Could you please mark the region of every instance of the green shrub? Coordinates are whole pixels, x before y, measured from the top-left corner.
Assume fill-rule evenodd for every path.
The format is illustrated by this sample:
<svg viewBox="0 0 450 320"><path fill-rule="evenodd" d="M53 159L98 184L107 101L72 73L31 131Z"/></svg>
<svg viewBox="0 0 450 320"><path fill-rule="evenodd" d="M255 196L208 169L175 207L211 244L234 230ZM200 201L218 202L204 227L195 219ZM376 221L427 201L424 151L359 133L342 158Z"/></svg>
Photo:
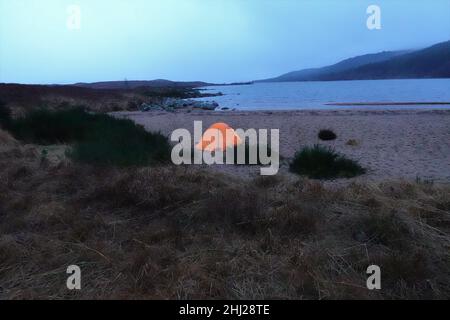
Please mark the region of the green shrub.
<svg viewBox="0 0 450 320"><path fill-rule="evenodd" d="M147 132L142 126L137 125L130 120L117 119L105 114L92 114L85 111L81 108L57 111L41 110L33 111L23 118L12 121L9 129L17 138L28 142L42 144L67 143L73 143L72 148L68 151L67 155L77 161L99 165L135 166L165 162L170 158L170 145L166 137L158 133Z"/></svg>
<svg viewBox="0 0 450 320"><path fill-rule="evenodd" d="M337 153L332 148L323 147L319 145L315 145L314 147L305 147L299 153L298 151L290 165L290 171L301 175L305 175L311 178L319 179L340 178L348 178L363 174L365 173L365 169L360 166L356 161L344 157L344 156Z"/></svg>
<svg viewBox="0 0 450 320"><path fill-rule="evenodd" d="M36 143L45 145L59 143L68 143L85 139L90 127L95 120L95 116L86 112L80 108L62 111L52 111L44 109L40 109L32 111L22 118L17 119L11 122L9 129L15 136L16 138L29 143Z"/></svg>
<svg viewBox="0 0 450 320"><path fill-rule="evenodd" d="M318 135L319 139L325 141L335 140L337 137L335 133L331 130L323 129L325 130L320 130L319 134Z"/></svg>
<svg viewBox="0 0 450 320"><path fill-rule="evenodd" d="M68 153L70 157L77 161L99 165L137 166L167 162L170 158L170 145L166 137L158 133L147 132L144 128L135 124L130 120L119 120L108 116L104 116L105 118L98 121L90 134L88 139L76 142L73 147Z"/></svg>

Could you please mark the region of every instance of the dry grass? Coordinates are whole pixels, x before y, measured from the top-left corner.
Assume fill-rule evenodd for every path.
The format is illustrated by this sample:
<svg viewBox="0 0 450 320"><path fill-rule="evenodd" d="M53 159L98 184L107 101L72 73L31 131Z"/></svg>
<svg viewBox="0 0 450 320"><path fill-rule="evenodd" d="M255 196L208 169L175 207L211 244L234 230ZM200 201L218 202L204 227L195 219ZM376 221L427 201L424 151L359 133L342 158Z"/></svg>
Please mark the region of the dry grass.
<svg viewBox="0 0 450 320"><path fill-rule="evenodd" d="M137 110L142 102L153 102L157 98L148 97L138 90L118 90L96 89L87 88L72 86L55 86L33 85L9 84L0 84L0 96L2 101L11 111L14 118L22 116L31 110L43 107L54 110L66 109L70 106L84 106L91 111L98 112L105 112L125 110Z"/></svg>
<svg viewBox="0 0 450 320"><path fill-rule="evenodd" d="M44 108L52 110L60 110L67 109L74 106L82 106L91 111L95 112L134 111L139 110L142 103L159 104L168 97L179 98L190 98L204 96L208 96L208 94L202 94L195 89L190 87L143 87L131 89L98 89L68 85L55 86L49 85L0 84L0 105L3 103L11 112L13 118L24 116L30 111L39 108Z"/></svg>
<svg viewBox="0 0 450 320"><path fill-rule="evenodd" d="M450 186L400 182L332 187L308 179L266 178L259 177L252 181L238 179L194 168L166 167L134 169L100 169L72 164L66 160L46 161L31 147L22 146L0 130L1 149L0 163L0 299L109 299L114 298L225 299L389 299L450 298L450 201ZM366 269L369 264L379 264L382 271L382 291L370 291L365 288ZM69 292L65 286L67 267L75 263L82 268L82 291Z"/></svg>
<svg viewBox="0 0 450 320"><path fill-rule="evenodd" d="M17 146L18 144L18 143L10 133L6 131L0 129L0 147L3 149L7 149L11 147L12 146Z"/></svg>

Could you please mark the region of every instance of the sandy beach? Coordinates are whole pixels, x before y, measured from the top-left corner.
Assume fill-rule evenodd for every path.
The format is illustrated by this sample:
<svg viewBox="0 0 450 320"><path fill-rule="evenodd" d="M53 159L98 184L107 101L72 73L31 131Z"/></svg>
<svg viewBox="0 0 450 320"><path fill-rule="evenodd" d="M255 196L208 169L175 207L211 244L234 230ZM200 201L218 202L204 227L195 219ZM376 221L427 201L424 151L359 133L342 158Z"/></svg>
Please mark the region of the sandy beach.
<svg viewBox="0 0 450 320"><path fill-rule="evenodd" d="M357 111L341 110L339 111L265 111L243 112L177 112L173 113L163 112L115 112L115 116L131 119L149 130L161 132L168 135L176 128L186 128L192 132L194 120L202 120L204 129L216 122L227 122L231 127L244 129L255 128L280 129L280 153L283 159L280 173L288 173L288 161L302 147L319 143L333 147L337 151L359 161L369 172L363 176L356 178L356 180L367 180L400 179L413 180L420 179L446 183L450 182L450 110ZM258 168L237 166L212 166L213 170L222 170L242 176L258 175ZM333 141L320 141L317 136L319 129L331 129L339 136Z"/></svg>

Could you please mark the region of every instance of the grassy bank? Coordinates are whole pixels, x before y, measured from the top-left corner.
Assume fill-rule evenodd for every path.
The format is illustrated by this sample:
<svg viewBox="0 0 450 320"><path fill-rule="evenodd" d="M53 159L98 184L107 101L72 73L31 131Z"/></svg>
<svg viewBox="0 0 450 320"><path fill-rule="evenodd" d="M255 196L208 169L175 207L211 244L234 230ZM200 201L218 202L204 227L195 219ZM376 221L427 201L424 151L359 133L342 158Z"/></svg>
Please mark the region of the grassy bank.
<svg viewBox="0 0 450 320"><path fill-rule="evenodd" d="M193 167L119 168L101 168L63 161L53 163L42 159L33 146L23 146L4 131L0 131L0 267L0 299L40 298L101 299L111 298L134 299L158 298L293 299L330 299L359 298L363 299L450 298L449 250L450 240L450 188L446 186L392 181L374 184L350 184L340 187L327 187L322 183L303 178L269 177L246 180L219 174ZM81 291L71 292L65 288L67 265L79 264L83 277ZM371 264L380 265L382 272L382 291L369 291L366 287L366 267Z"/></svg>
<svg viewBox="0 0 450 320"><path fill-rule="evenodd" d="M148 132L142 127L129 120L117 119L105 114L94 114L86 112L81 108L56 111L52 111L45 109L40 109L32 111L25 116L17 119L6 118L4 125L16 138L24 142L44 145L51 144L72 144L67 156L74 160L80 162L98 165L137 166L168 162L170 155L170 146L167 138L159 133Z"/></svg>
<svg viewBox="0 0 450 320"><path fill-rule="evenodd" d="M140 87L131 89L98 89L67 85L61 86L39 85L5 84L0 84L0 94L1 100L6 106L14 111L14 115L21 116L30 111L43 107L55 110L67 110L70 106L81 105L85 106L89 111L96 112L129 111L137 111L144 102L150 104L159 103L164 99L169 97L174 98L189 98L215 96L216 94L206 93L192 87Z"/></svg>

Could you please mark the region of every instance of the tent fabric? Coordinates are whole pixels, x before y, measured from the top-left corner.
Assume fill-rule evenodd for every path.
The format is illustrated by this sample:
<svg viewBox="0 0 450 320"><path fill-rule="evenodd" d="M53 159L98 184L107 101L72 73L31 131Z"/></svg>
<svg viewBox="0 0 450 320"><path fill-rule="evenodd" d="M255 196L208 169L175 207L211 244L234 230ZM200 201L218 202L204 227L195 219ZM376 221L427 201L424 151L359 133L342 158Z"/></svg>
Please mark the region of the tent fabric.
<svg viewBox="0 0 450 320"><path fill-rule="evenodd" d="M201 140L196 146L197 149L204 151L208 151L225 150L230 147L233 147L241 143L241 139L236 133L228 124L224 123L215 123L208 128L204 133Z"/></svg>

